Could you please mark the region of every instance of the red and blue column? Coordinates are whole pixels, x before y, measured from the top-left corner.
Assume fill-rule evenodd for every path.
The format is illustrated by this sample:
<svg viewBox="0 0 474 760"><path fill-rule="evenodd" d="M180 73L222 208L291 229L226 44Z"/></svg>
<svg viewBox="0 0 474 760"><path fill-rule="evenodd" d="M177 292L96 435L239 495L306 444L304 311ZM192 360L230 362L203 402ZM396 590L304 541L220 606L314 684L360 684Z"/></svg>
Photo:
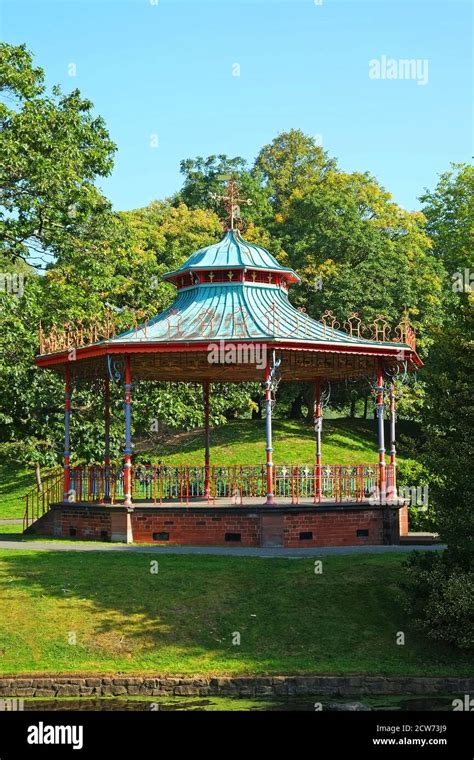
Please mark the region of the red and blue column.
<svg viewBox="0 0 474 760"><path fill-rule="evenodd" d="M322 488L321 457L322 453L321 448L322 420L321 393L321 385L320 378L316 378L315 384L314 420L316 439L316 479L315 498L319 503L322 493Z"/></svg>
<svg viewBox="0 0 474 760"><path fill-rule="evenodd" d="M63 479L63 495L64 501L69 501L71 496L70 485L71 481L70 474L70 429L71 407L71 379L70 366L66 364L65 371L65 377L64 396L65 400L64 409L64 444L63 467L64 472Z"/></svg>
<svg viewBox="0 0 474 760"><path fill-rule="evenodd" d="M131 377L131 364L130 355L126 355L125 360L124 404L125 428L125 444L123 452L124 456L123 466L124 502L124 506L132 506L131 494L132 476L132 466L131 462L132 454L131 429L132 384Z"/></svg>
<svg viewBox="0 0 474 760"><path fill-rule="evenodd" d="M396 413L395 390L395 386L393 382L390 385L389 399L390 409L390 447L391 491L391 495L394 499L397 495L396 476Z"/></svg>
<svg viewBox="0 0 474 760"><path fill-rule="evenodd" d="M376 399L376 412L378 432L378 466L379 474L378 480L380 500L382 504L385 502L386 492L386 474L385 451L384 426L384 392L383 363L379 359L377 366Z"/></svg>
<svg viewBox="0 0 474 760"><path fill-rule="evenodd" d="M110 419L110 379L107 374L104 380L104 502L110 502Z"/></svg>
<svg viewBox="0 0 474 760"><path fill-rule="evenodd" d="M271 377L271 368L268 363L265 372L265 390L266 430L266 505L272 505L275 503L273 489L273 456L272 433L272 397L271 388L272 384Z"/></svg>
<svg viewBox="0 0 474 760"><path fill-rule="evenodd" d="M204 497L209 500L210 496L210 385L209 381L205 381L203 385L204 414L205 430L205 472L204 493Z"/></svg>

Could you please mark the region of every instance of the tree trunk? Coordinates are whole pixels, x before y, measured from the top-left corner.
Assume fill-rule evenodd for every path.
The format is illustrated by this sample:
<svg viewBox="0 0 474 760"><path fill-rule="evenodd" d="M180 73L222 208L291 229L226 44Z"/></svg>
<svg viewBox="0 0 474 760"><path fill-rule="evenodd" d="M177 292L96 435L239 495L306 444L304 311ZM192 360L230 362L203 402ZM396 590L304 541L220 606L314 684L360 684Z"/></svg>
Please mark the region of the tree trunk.
<svg viewBox="0 0 474 760"><path fill-rule="evenodd" d="M302 404L303 400L301 395L298 395L291 403L289 417L294 420L300 420L302 417Z"/></svg>
<svg viewBox="0 0 474 760"><path fill-rule="evenodd" d="M252 409L251 418L252 419L262 419L262 411L261 398L259 397L252 397L252 401L257 405L257 409Z"/></svg>
<svg viewBox="0 0 474 760"><path fill-rule="evenodd" d="M356 406L356 400L357 400L354 394L351 395L350 410L350 418L353 419L355 418Z"/></svg>
<svg viewBox="0 0 474 760"><path fill-rule="evenodd" d="M43 487L41 473L41 467L39 463L40 462L35 462L34 468L35 470L35 476L38 493L43 491Z"/></svg>
<svg viewBox="0 0 474 760"><path fill-rule="evenodd" d="M367 419L368 409L368 394L366 394L364 398L364 405L363 418L366 419Z"/></svg>
<svg viewBox="0 0 474 760"><path fill-rule="evenodd" d="M314 419L314 414L315 392L315 386L312 382L307 388L304 393L304 399L307 406L306 423L312 423Z"/></svg>

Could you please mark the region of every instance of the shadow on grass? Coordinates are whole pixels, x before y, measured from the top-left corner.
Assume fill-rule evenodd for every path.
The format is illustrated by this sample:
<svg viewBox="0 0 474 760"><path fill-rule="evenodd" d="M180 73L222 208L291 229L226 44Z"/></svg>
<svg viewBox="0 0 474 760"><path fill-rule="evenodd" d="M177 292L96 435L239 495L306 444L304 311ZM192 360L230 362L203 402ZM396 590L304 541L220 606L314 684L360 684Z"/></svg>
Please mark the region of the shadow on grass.
<svg viewBox="0 0 474 760"><path fill-rule="evenodd" d="M298 560L172 555L160 555L158 573L151 572L154 560L148 555L110 553L0 551L4 612L0 627L1 671L102 670L126 671L149 670L166 673L351 673L439 675L470 674L470 658L418 636L403 612L397 584L403 557L391 554L324 558L322 575L314 573L314 560ZM406 646L396 646L397 632L404 631ZM76 645L68 645L71 632L75 633ZM239 633L240 645L232 644Z"/></svg>

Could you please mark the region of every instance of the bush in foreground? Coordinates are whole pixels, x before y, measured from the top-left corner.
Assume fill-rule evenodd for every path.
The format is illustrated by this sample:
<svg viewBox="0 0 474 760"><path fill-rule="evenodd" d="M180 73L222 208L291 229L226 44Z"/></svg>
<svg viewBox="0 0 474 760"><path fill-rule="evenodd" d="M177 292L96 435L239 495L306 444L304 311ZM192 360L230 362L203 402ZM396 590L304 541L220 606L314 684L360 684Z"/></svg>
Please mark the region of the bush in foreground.
<svg viewBox="0 0 474 760"><path fill-rule="evenodd" d="M474 568L467 569L454 562L449 551L440 555L436 553L414 553L404 565L405 575L402 586L406 594L405 606L413 621L426 632L430 638L453 645L463 650L474 649Z"/></svg>

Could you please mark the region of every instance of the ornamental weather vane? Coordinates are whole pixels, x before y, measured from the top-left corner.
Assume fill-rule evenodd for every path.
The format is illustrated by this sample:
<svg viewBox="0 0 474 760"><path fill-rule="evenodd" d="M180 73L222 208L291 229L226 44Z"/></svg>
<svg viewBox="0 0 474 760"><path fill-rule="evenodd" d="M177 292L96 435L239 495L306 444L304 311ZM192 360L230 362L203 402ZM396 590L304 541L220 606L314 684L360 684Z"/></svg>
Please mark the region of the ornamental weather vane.
<svg viewBox="0 0 474 760"><path fill-rule="evenodd" d="M252 205L252 200L249 198L240 198L238 184L232 175L220 175L218 179L227 181L227 194L221 195L217 193L210 193L210 197L217 202L222 202L227 213L227 217L226 221L228 229L234 230L236 220L241 220L240 208L240 204Z"/></svg>

